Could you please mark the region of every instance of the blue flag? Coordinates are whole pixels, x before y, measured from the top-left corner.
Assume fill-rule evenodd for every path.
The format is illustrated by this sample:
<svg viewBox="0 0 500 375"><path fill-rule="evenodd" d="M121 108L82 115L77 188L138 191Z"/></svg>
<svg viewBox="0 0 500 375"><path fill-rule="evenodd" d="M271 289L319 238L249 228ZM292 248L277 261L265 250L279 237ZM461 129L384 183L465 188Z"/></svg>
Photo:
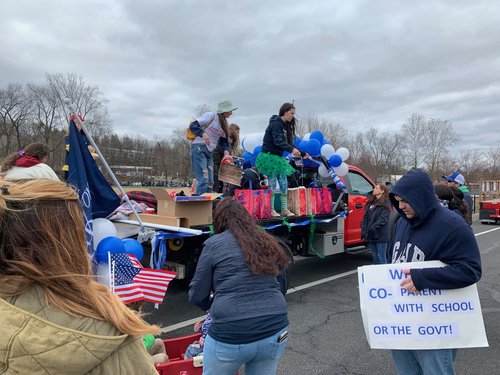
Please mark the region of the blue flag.
<svg viewBox="0 0 500 375"><path fill-rule="evenodd" d="M88 146L83 137L78 130L73 120L70 121L68 164L69 170L68 172L67 183L73 186L77 189L78 195L84 211L85 228L87 240L87 249L92 257L94 252L92 219L101 218L105 218L115 210L120 204L120 199L102 174L88 149Z"/></svg>

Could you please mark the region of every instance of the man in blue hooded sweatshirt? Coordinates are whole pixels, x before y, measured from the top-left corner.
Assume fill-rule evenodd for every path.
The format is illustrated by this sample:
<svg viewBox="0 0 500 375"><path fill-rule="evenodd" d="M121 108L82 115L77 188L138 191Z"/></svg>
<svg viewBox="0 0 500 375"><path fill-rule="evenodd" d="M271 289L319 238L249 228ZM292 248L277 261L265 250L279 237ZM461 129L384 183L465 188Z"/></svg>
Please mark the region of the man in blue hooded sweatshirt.
<svg viewBox="0 0 500 375"><path fill-rule="evenodd" d="M400 215L389 249L390 262L395 263L440 260L447 265L441 268L403 269L407 277L400 285L407 290L416 293L424 289L453 289L466 287L477 282L481 276L481 265L479 249L472 229L461 217L450 210L440 206L436 198L431 178L427 173L419 169L412 169L398 181L389 195L391 202ZM444 375L455 374L453 363L457 349L440 349L436 350L391 350L394 364L399 374Z"/></svg>

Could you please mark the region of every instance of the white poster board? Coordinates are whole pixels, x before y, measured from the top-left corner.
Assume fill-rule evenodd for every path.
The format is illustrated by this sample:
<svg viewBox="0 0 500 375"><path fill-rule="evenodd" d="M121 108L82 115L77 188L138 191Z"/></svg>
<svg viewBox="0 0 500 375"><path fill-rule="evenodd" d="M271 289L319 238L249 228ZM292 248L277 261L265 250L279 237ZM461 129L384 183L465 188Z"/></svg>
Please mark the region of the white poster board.
<svg viewBox="0 0 500 375"><path fill-rule="evenodd" d="M419 295L407 291L399 285L405 277L402 269L437 267L445 266L443 262L436 261L405 263L365 266L358 268L358 275L361 312L366 335L370 347L374 349L432 349L482 347L488 346L477 288L476 284L465 288L448 290L432 289L421 290Z"/></svg>

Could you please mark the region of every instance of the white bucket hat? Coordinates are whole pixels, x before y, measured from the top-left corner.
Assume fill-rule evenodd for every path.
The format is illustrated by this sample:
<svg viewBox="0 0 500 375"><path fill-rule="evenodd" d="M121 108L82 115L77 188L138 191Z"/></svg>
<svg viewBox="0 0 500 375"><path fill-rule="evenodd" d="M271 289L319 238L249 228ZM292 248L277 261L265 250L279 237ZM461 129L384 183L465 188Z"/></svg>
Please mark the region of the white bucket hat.
<svg viewBox="0 0 500 375"><path fill-rule="evenodd" d="M237 109L230 100L225 100L218 103L217 112L219 114L227 112L231 112Z"/></svg>

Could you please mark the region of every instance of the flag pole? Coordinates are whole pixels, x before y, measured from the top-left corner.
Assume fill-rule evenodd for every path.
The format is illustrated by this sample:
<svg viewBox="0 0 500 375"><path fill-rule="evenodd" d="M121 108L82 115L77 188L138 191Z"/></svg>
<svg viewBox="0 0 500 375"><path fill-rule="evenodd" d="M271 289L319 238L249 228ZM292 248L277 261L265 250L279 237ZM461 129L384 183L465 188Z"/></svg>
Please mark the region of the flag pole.
<svg viewBox="0 0 500 375"><path fill-rule="evenodd" d="M89 142L94 148L99 157L101 162L116 186L122 194L122 198L129 204L131 210L140 226L140 232L138 238L141 243L140 238L147 238L148 234L140 217L135 208L130 201L129 198L105 159L99 148L86 128L76 112L73 104L70 100L65 100L64 102L70 110L70 116L74 114L75 120L83 131L87 138Z"/></svg>
<svg viewBox="0 0 500 375"><path fill-rule="evenodd" d="M113 295L114 293L114 281L112 281L113 273L112 275L111 260L111 254L112 253L108 252L108 270L109 278L108 276L109 287L112 293Z"/></svg>

